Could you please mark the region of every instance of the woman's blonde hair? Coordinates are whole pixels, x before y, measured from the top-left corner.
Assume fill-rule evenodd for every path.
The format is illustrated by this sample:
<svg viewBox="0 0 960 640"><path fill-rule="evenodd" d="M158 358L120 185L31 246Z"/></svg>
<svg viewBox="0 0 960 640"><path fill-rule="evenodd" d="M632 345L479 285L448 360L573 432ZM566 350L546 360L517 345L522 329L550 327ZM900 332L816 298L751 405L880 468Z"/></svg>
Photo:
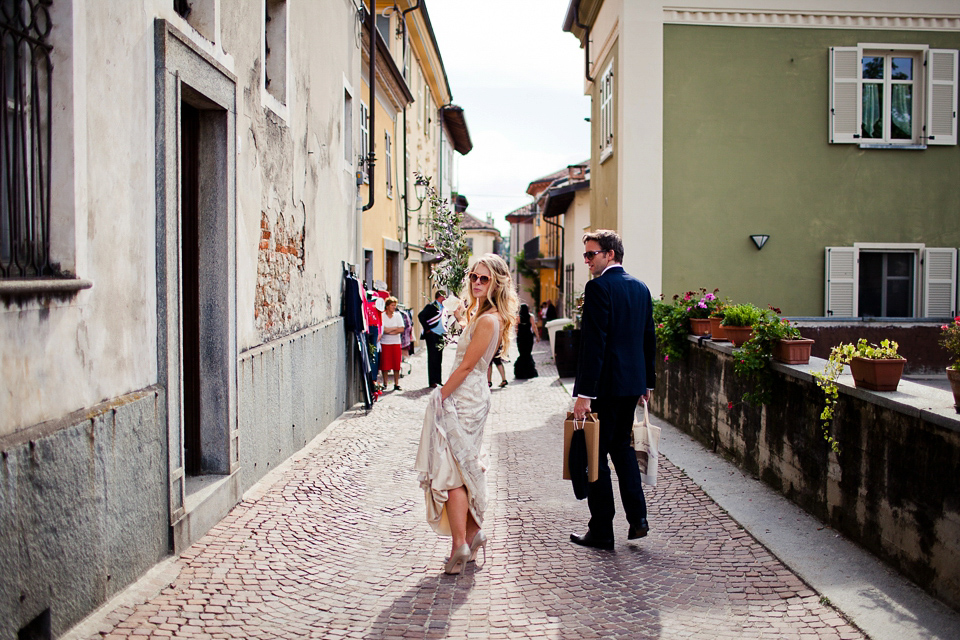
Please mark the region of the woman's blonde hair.
<svg viewBox="0 0 960 640"><path fill-rule="evenodd" d="M391 303L394 304L398 304L398 300L395 296L390 296L385 299L385 308L389 306Z"/></svg>
<svg viewBox="0 0 960 640"><path fill-rule="evenodd" d="M468 326L477 320L480 315L492 310L496 312L500 321L500 343L502 351L506 352L510 345L517 314L519 302L506 262L498 255L489 253L480 257L471 268L469 272L473 272L478 264L482 264L489 270L491 277L486 299L481 303L473 297L472 287L467 286L469 303L467 309Z"/></svg>

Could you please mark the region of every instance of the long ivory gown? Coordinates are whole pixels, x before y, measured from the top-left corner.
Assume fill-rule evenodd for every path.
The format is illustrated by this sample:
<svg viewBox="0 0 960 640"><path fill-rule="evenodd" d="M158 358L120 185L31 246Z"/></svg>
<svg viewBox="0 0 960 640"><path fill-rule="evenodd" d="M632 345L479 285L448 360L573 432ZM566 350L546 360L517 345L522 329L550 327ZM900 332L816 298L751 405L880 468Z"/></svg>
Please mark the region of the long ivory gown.
<svg viewBox="0 0 960 640"><path fill-rule="evenodd" d="M468 508L478 525L482 525L487 502L486 473L486 453L483 447L483 432L490 405L490 390L487 384L486 372L499 344L499 317L490 313L495 322L494 336L481 358L462 383L441 405L441 388L436 388L430 395L423 426L415 467L419 473L419 482L425 493L427 519L433 529L440 535L451 536L451 530L445 507L449 490L465 485L468 496ZM454 365L455 369L462 361L477 325L473 323L459 340Z"/></svg>

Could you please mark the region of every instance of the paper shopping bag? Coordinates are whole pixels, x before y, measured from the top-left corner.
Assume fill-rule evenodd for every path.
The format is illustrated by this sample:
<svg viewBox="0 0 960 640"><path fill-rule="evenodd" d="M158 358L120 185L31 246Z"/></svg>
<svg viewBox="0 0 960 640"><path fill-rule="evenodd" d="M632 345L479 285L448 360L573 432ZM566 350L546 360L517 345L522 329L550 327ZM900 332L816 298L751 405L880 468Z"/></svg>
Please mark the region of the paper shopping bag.
<svg viewBox="0 0 960 640"><path fill-rule="evenodd" d="M648 485L655 486L657 482L657 474L661 428L650 424L647 404L643 402L643 420L635 420L633 429L634 439L634 445L637 453L638 463L640 469L642 482Z"/></svg>
<svg viewBox="0 0 960 640"><path fill-rule="evenodd" d="M575 420L573 412L568 412L564 425L563 474L563 479L571 480L571 473L569 467L570 444L574 430L583 429L587 446L588 482L596 482L598 475L599 427L599 423L595 413L588 414L583 421Z"/></svg>

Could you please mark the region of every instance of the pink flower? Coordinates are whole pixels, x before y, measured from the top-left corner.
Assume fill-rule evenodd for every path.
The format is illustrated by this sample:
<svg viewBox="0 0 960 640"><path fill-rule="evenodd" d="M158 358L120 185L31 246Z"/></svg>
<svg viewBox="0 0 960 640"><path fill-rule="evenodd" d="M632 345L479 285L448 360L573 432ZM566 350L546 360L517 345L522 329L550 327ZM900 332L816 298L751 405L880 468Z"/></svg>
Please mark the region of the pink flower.
<svg viewBox="0 0 960 640"><path fill-rule="evenodd" d="M943 330L947 330L948 328L948 326L946 325L942 325L941 328Z"/></svg>
<svg viewBox="0 0 960 640"><path fill-rule="evenodd" d="M668 362L669 360L669 355L666 355L664 358L664 362Z"/></svg>
<svg viewBox="0 0 960 640"><path fill-rule="evenodd" d="M734 405L735 404L731 401L729 401L727 406L728 410L732 410Z"/></svg>

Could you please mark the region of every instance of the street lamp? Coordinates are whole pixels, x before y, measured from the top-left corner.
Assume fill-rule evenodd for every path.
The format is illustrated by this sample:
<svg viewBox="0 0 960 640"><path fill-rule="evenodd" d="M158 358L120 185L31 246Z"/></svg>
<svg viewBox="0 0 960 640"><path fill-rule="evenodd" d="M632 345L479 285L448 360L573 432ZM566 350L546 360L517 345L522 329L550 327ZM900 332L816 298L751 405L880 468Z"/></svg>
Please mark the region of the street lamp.
<svg viewBox="0 0 960 640"><path fill-rule="evenodd" d="M415 181L415 196L419 203L418 207L412 208L407 207L408 212L412 212L419 211L422 207L423 203L426 198L426 190L429 183L429 180L420 175L418 175Z"/></svg>

